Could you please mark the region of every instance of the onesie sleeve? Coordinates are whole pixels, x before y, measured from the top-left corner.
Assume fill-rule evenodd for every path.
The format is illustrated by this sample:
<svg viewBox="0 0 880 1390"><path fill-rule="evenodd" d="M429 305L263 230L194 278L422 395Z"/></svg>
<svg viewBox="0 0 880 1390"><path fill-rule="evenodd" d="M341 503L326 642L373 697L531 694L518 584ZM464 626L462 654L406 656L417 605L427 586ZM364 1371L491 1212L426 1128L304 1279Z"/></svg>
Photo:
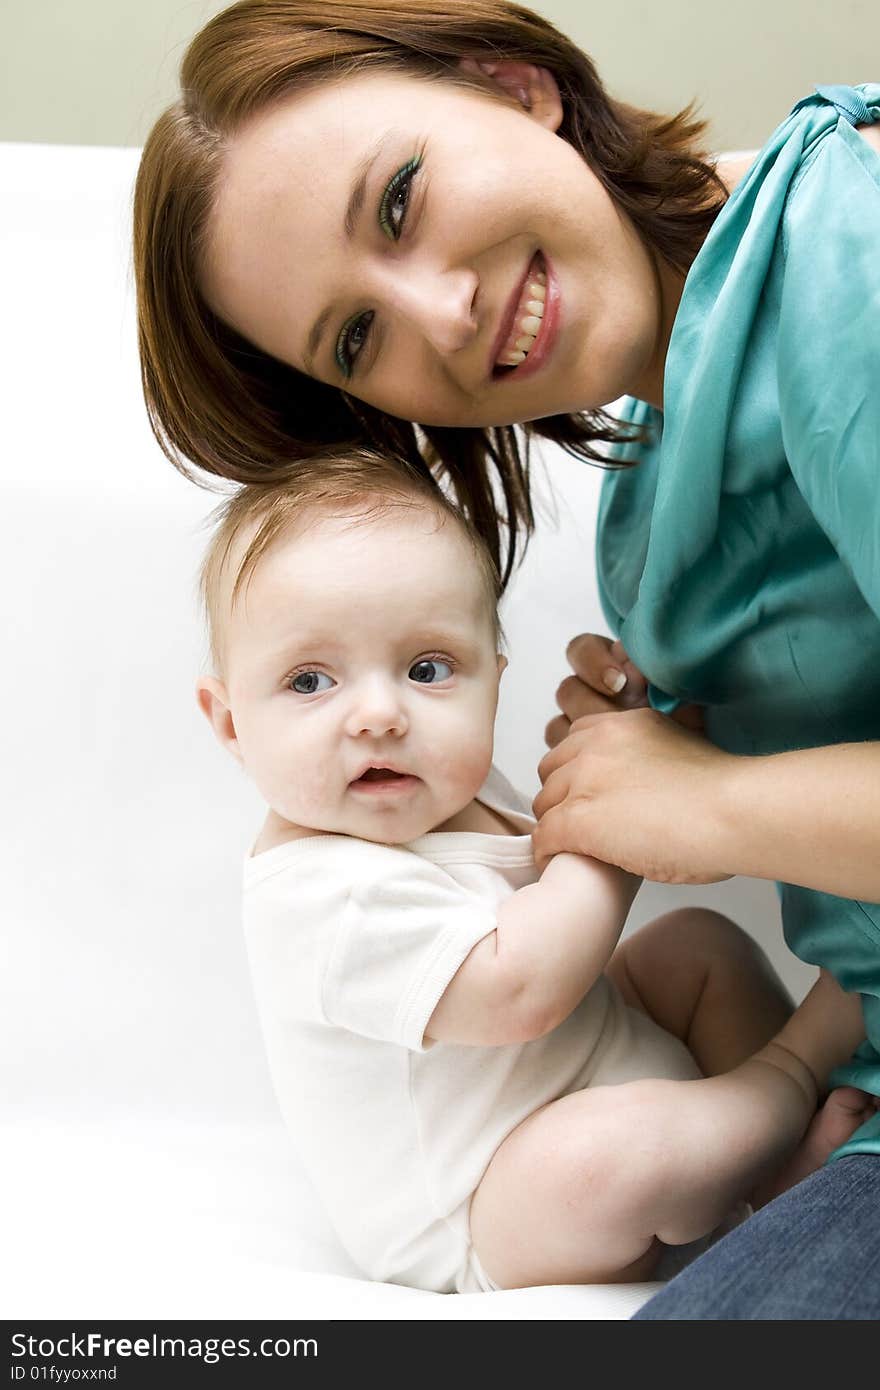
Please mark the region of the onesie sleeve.
<svg viewBox="0 0 880 1390"><path fill-rule="evenodd" d="M880 155L843 120L837 131L791 193L783 225L784 266L778 336L778 383L783 442L791 470L802 495L874 613L880 618L880 232Z"/></svg>
<svg viewBox="0 0 880 1390"><path fill-rule="evenodd" d="M327 1021L369 1037L395 1043L420 1052L433 1044L424 1040L424 1030L445 989L473 946L496 928L495 907L468 893L438 866L402 849L396 852L410 861L402 872L400 864L387 866L395 872L361 876L351 887L323 972L322 1001Z"/></svg>

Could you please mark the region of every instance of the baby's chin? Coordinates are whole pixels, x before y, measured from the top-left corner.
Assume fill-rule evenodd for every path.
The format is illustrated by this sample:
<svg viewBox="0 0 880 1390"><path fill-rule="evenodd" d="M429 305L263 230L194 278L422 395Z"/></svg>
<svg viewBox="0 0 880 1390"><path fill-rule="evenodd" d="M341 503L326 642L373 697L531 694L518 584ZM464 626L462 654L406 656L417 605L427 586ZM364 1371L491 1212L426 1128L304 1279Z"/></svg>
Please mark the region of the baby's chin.
<svg viewBox="0 0 880 1390"><path fill-rule="evenodd" d="M394 845L402 845L418 839L435 830L449 818L442 812L438 815L419 815L358 818L357 822L342 832L379 844Z"/></svg>
<svg viewBox="0 0 880 1390"><path fill-rule="evenodd" d="M465 799L429 807L402 808L382 811L378 807L374 813L368 812L345 818L345 823L337 823L333 828L333 833L338 833L384 845L405 845L429 833L446 828L448 823L473 802L473 795Z"/></svg>

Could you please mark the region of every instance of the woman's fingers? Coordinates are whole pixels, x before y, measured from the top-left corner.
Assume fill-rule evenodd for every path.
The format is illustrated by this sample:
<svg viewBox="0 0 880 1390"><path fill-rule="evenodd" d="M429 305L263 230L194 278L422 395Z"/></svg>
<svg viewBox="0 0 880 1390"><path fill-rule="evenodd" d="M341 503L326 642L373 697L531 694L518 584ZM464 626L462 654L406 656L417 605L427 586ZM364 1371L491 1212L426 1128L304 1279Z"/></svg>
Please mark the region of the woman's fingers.
<svg viewBox="0 0 880 1390"><path fill-rule="evenodd" d="M622 668L622 661L612 656L613 639L597 634L586 633L577 635L567 646L566 657L576 676L589 687L606 695L616 695L625 687L627 677Z"/></svg>
<svg viewBox="0 0 880 1390"><path fill-rule="evenodd" d="M567 852L578 853L589 857L591 853L590 845L589 808L578 804L560 804L544 813L532 834L533 851L537 867L542 870L556 854Z"/></svg>
<svg viewBox="0 0 880 1390"><path fill-rule="evenodd" d="M704 707L696 704L679 705L671 716L673 720L684 728L699 733L705 733Z"/></svg>
<svg viewBox="0 0 880 1390"><path fill-rule="evenodd" d="M536 817L540 819L552 808L566 799L570 789L571 781L568 764L556 768L542 779L542 788L533 802L533 811Z"/></svg>
<svg viewBox="0 0 880 1390"><path fill-rule="evenodd" d="M561 680L556 693L556 703L571 724L577 719L594 714L615 712L618 707L614 700L590 687L578 675L570 675Z"/></svg>
<svg viewBox="0 0 880 1390"><path fill-rule="evenodd" d="M544 737L548 748L553 749L566 738L570 730L570 722L565 716L560 714L552 719L547 725L544 732Z"/></svg>
<svg viewBox="0 0 880 1390"><path fill-rule="evenodd" d="M643 674L630 660L620 640L612 643L610 654L615 667L621 670L626 679L626 683L621 693L625 696L626 707L634 707L645 702L647 698L647 682Z"/></svg>
<svg viewBox="0 0 880 1390"><path fill-rule="evenodd" d="M578 634L568 645L566 655L576 677L586 686L613 703L613 708L629 708L645 702L647 685L643 675L632 663L620 642L598 634Z"/></svg>
<svg viewBox="0 0 880 1390"><path fill-rule="evenodd" d="M563 739L557 742L541 760L538 767L538 772L542 785L546 785L552 774L576 757L585 742L583 735L589 730L591 720L587 719L579 722L575 732L569 726ZM545 805L552 804L546 800Z"/></svg>
<svg viewBox="0 0 880 1390"><path fill-rule="evenodd" d="M647 684L643 675L630 661L621 643L599 634L585 633L576 636L568 645L565 653L574 673L561 680L555 698L561 714L550 721L545 730L545 739L551 750L564 739L575 721L596 715L612 713L647 705Z"/></svg>

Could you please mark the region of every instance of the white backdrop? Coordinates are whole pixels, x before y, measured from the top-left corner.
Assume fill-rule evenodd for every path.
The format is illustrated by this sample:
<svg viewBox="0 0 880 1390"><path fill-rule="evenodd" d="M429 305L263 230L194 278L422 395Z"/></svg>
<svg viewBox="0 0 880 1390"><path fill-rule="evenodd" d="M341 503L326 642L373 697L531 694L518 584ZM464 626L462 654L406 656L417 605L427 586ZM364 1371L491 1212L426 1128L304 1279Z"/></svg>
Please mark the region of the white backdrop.
<svg viewBox="0 0 880 1390"><path fill-rule="evenodd" d="M263 1057L238 921L239 863L261 815L255 794L216 746L191 692L205 650L195 606L195 574L212 498L178 476L161 455L148 429L140 395L128 254L130 193L136 151L0 145L0 300L5 308L0 353L4 432L0 477L3 793L0 809L3 956L0 1046L10 1284L5 1316L304 1316L326 1307L355 1316L620 1317L582 1290L559 1294L481 1296L480 1306L417 1295L418 1313L406 1294L340 1279L300 1281L300 1267L338 1276L355 1273L304 1188L277 1116ZM591 576L598 472L555 454L547 462L555 496L504 610L511 665L504 678L496 758L508 775L531 792L569 636L602 626ZM634 922L682 900L720 903L762 939L798 996L814 974L790 958L781 941L773 890L768 884L734 884L708 890L643 889Z"/></svg>

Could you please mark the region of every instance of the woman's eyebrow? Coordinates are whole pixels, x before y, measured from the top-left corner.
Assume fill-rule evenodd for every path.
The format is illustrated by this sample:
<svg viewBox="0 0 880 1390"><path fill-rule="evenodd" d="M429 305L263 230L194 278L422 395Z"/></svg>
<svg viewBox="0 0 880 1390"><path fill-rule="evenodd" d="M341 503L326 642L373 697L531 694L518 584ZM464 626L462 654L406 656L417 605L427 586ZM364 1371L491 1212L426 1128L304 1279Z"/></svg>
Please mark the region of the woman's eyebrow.
<svg viewBox="0 0 880 1390"><path fill-rule="evenodd" d="M371 150L358 165L357 174L351 190L344 218L344 227L347 239L351 240L354 234L356 222L362 210L370 174L373 166L381 154L393 131L387 130L378 139Z"/></svg>
<svg viewBox="0 0 880 1390"><path fill-rule="evenodd" d="M389 129L382 134L356 167L356 174L347 203L343 223L346 239L351 242L355 232L357 221L362 211L365 200L367 187L372 169L394 132ZM321 339L331 314L331 308L327 308L319 316L310 330L304 355L304 366L308 375L314 376L314 358L320 345Z"/></svg>

